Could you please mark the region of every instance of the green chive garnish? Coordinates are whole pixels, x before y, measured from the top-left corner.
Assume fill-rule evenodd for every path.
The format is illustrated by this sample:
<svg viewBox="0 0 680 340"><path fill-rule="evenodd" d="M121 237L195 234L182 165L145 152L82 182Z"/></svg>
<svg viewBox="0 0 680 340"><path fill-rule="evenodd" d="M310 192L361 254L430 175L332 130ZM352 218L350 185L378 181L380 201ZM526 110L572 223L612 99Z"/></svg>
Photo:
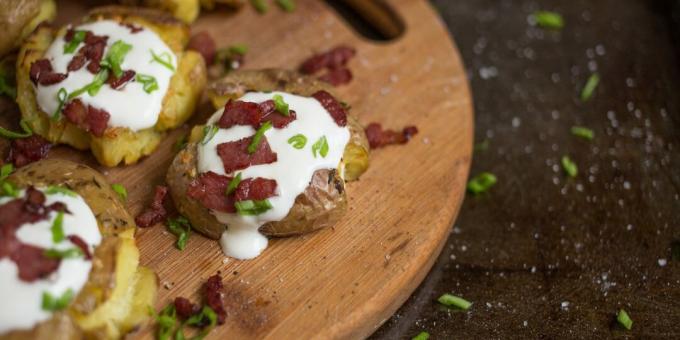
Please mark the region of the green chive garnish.
<svg viewBox="0 0 680 340"><path fill-rule="evenodd" d="M215 135L218 132L219 128L217 125L208 125L204 126L203 131L204 137L201 142L201 145L206 145Z"/></svg>
<svg viewBox="0 0 680 340"><path fill-rule="evenodd" d="M273 99L275 106L276 111L280 113L285 116L289 116L290 114L289 110L289 106L284 100L282 96L277 94L273 96Z"/></svg>
<svg viewBox="0 0 680 340"><path fill-rule="evenodd" d="M572 135L588 140L593 140L594 136L594 131L585 127L576 126L572 126L571 131Z"/></svg>
<svg viewBox="0 0 680 340"><path fill-rule="evenodd" d="M66 54L70 54L75 52L77 48L84 40L86 36L86 32L81 30L76 30L78 31L75 31L72 39L64 45L63 53Z"/></svg>
<svg viewBox="0 0 680 340"><path fill-rule="evenodd" d="M254 200L238 201L235 203L235 207L239 215L246 216L259 215L267 211L272 208L271 203L265 199L266 200Z"/></svg>
<svg viewBox="0 0 680 340"><path fill-rule="evenodd" d="M154 90L158 90L159 88L156 78L152 76L143 74L137 74L135 80L143 84L143 89L146 93L150 93L154 91Z"/></svg>
<svg viewBox="0 0 680 340"><path fill-rule="evenodd" d="M273 127L272 123L271 121L267 121L258 129L251 142L247 149L248 153L252 154L256 152L261 140L264 136L265 132Z"/></svg>
<svg viewBox="0 0 680 340"><path fill-rule="evenodd" d="M175 151L179 151L183 149L188 143L187 138L188 140L187 134L183 134L183 135L179 137L176 141L174 145L174 149Z"/></svg>
<svg viewBox="0 0 680 340"><path fill-rule="evenodd" d="M546 11L536 11L532 16L539 27L551 29L558 29L556 30L562 29L564 25L564 21L562 16L556 12Z"/></svg>
<svg viewBox="0 0 680 340"><path fill-rule="evenodd" d="M439 297L437 301L442 304L448 307L456 307L463 310L468 310L472 305L472 303L462 298L455 296L451 294L446 293Z"/></svg>
<svg viewBox="0 0 680 340"><path fill-rule="evenodd" d="M485 139L485 140L481 142L476 144L474 147L474 151L477 152L483 152L488 150L489 146L490 143L488 139Z"/></svg>
<svg viewBox="0 0 680 340"><path fill-rule="evenodd" d="M2 181L6 179L14 170L14 167L12 163L8 163L0 167L0 181Z"/></svg>
<svg viewBox="0 0 680 340"><path fill-rule="evenodd" d="M290 138L289 138L287 142L297 149L303 149L307 142L307 137L301 134L298 134L294 136Z"/></svg>
<svg viewBox="0 0 680 340"><path fill-rule="evenodd" d="M47 195L60 194L72 197L77 197L77 193L64 187L58 186L49 186L46 190L45 192Z"/></svg>
<svg viewBox="0 0 680 340"><path fill-rule="evenodd" d="M1 136L8 139L17 139L30 137L33 133L26 121L22 119L20 122L20 126L23 131L24 132L16 132L8 130L4 128L0 127L0 136Z"/></svg>
<svg viewBox="0 0 680 340"><path fill-rule="evenodd" d="M169 303L160 313L160 315L156 314L152 307L149 306L149 314L153 316L158 324L157 331L157 339L162 340L168 340L173 339L172 334L174 329L177 322L177 317L175 308L173 303Z"/></svg>
<svg viewBox="0 0 680 340"><path fill-rule="evenodd" d="M63 259L76 258L83 257L84 255L81 249L77 247L73 247L75 248L71 248L63 250L53 249L49 249L44 252L44 255L49 258L58 259Z"/></svg>
<svg viewBox="0 0 680 340"><path fill-rule="evenodd" d="M419 334L412 338L412 340L428 340L430 336L431 335L427 332L423 331L419 333Z"/></svg>
<svg viewBox="0 0 680 340"><path fill-rule="evenodd" d="M171 55L167 52L164 52L159 55L156 54L153 50L149 50L152 56L152 58L151 62L156 62L167 68L172 71L176 70L175 69L175 68L172 64L172 59Z"/></svg>
<svg viewBox="0 0 680 340"><path fill-rule="evenodd" d="M50 311L52 312L61 310L65 309L74 297L74 293L70 288L60 297L56 297L52 296L49 292L43 292L42 301L42 309L46 311Z"/></svg>
<svg viewBox="0 0 680 340"><path fill-rule="evenodd" d="M243 44L236 44L229 47L229 52L236 54L243 55L244 55L247 53L248 49L247 45Z"/></svg>
<svg viewBox="0 0 680 340"><path fill-rule="evenodd" d="M68 98L68 94L65 88L60 88L57 93L57 100L58 104L57 108L51 117L52 120L55 121L59 120L61 117L61 113L64 106Z"/></svg>
<svg viewBox="0 0 680 340"><path fill-rule="evenodd" d="M294 1L292 0L278 0L276 1L280 8L287 12L292 12L295 10L296 6Z"/></svg>
<svg viewBox="0 0 680 340"><path fill-rule="evenodd" d="M620 309L618 313L617 318L618 323L628 330L631 330L633 323L632 319L629 316L625 310L621 309Z"/></svg>
<svg viewBox="0 0 680 340"><path fill-rule="evenodd" d="M0 181L0 189L2 189L0 196L6 196L15 197L15 198L19 196L19 190L10 182L6 181L2 181L1 183Z"/></svg>
<svg viewBox="0 0 680 340"><path fill-rule="evenodd" d="M180 250L184 250L191 231L192 227L189 221L183 216L180 216L174 219L167 219L167 229L178 238L176 243L176 247Z"/></svg>
<svg viewBox="0 0 680 340"><path fill-rule="evenodd" d="M593 73L588 79L583 89L582 90L580 97L581 101L585 102L591 99L600 81L600 78L598 73Z"/></svg>
<svg viewBox="0 0 680 340"><path fill-rule="evenodd" d="M470 192L476 195L485 192L497 183L497 179L495 175L489 172L484 172L479 174L473 178L468 182L467 189Z"/></svg>
<svg viewBox="0 0 680 340"><path fill-rule="evenodd" d="M108 71L106 68L102 68L98 74L94 77L92 82L77 90L72 92L68 95L67 99L70 100L86 92L91 96L96 96L100 89L108 78Z"/></svg>
<svg viewBox="0 0 680 340"><path fill-rule="evenodd" d="M232 195L230 194L234 193L238 186L241 182L242 174L240 173L238 173L230 182L227 188L226 193L227 196Z"/></svg>
<svg viewBox="0 0 680 340"><path fill-rule="evenodd" d="M202 327L202 331L193 339L203 339L207 334L211 332L213 328L217 325L217 315L212 308L206 305L202 309L200 313L192 316L180 325L175 340L182 339L184 336L182 328L186 326ZM203 327L206 323L207 319L207 325Z"/></svg>
<svg viewBox="0 0 680 340"><path fill-rule="evenodd" d="M127 53L132 49L132 45L126 43L121 40L118 40L109 47L107 54L101 63L102 66L110 68L116 78L121 78L123 71L121 66Z"/></svg>
<svg viewBox="0 0 680 340"><path fill-rule="evenodd" d="M112 184L111 187L114 192L116 192L123 202L125 202L127 199L128 194L126 189L123 185L119 184Z"/></svg>
<svg viewBox="0 0 680 340"><path fill-rule="evenodd" d="M53 243L59 243L63 241L65 237L65 236L63 228L63 218L64 214L63 211L58 211L55 219L52 224L51 229Z"/></svg>
<svg viewBox="0 0 680 340"><path fill-rule="evenodd" d="M265 1L266 0L251 0L252 7L253 6L256 10L256 11L262 14L266 13L268 11L268 7Z"/></svg>
<svg viewBox="0 0 680 340"><path fill-rule="evenodd" d="M576 164L567 156L566 155L562 157L561 162L563 168L566 174L570 177L576 177L578 174L578 168Z"/></svg>
<svg viewBox="0 0 680 340"><path fill-rule="evenodd" d="M323 136L317 140L312 146L312 152L315 158L317 157L317 153L321 155L324 159L327 155L329 150L329 146L327 140L325 136Z"/></svg>

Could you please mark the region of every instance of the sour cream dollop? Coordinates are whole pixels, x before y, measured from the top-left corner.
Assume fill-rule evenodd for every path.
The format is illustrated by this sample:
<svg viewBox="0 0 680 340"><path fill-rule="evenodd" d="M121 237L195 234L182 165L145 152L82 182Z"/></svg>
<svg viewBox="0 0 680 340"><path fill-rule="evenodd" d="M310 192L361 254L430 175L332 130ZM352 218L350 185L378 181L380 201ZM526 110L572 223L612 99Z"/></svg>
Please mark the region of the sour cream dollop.
<svg viewBox="0 0 680 340"><path fill-rule="evenodd" d="M250 216L214 211L210 212L221 222L228 226L221 237L220 242L225 255L239 259L251 259L257 257L267 246L269 240L257 230L263 225L269 222L281 220L287 216L296 199L309 185L313 175L317 170L328 169L337 169L343 156L345 147L351 137L348 127L338 126L330 114L316 99L282 92L263 93L259 92L251 92L238 99L247 102L260 103L272 99L276 95L280 95L290 108L296 112L297 118L284 128L266 130L265 135L272 150L277 154L278 160L270 164L254 165L234 173L225 173L224 167L216 149L219 144L235 141L254 135L256 131L253 127L239 125L226 129L219 129L212 139L204 145L198 144L198 173L211 171L221 175L233 176L240 172L243 179L260 177L277 180L277 195L268 199L273 207L261 215ZM324 157L312 153L312 145L322 137L326 138L329 148L328 154ZM306 136L307 144L301 149L294 148L287 140L299 134ZM215 124L222 115L223 110L219 110L209 119L208 124Z"/></svg>
<svg viewBox="0 0 680 340"><path fill-rule="evenodd" d="M162 106L162 102L169 87L171 79L179 62L174 53L156 33L140 26L134 33L130 28L112 20L103 20L74 27L74 30L91 31L96 36L108 36L104 57L115 42L121 41L132 46L121 64L122 70L131 70L136 72L136 78L140 75L152 77L156 81L158 88L148 93L144 90L144 83L134 80L127 83L117 91L105 83L96 95L92 96L86 92L76 97L86 104L110 113L108 127L122 127L137 131L152 127L157 123ZM93 82L95 76L84 67L76 71L67 72L68 64L85 43L80 43L74 53L65 53L64 48L66 42L63 36L59 36L52 44L43 56L50 61L55 72L67 74L67 78L58 83L46 86L39 84L36 88L38 104L42 111L51 115L59 108L58 92L63 88L69 95ZM154 61L154 55L161 58L167 65Z"/></svg>
<svg viewBox="0 0 680 340"><path fill-rule="evenodd" d="M43 294L48 293L54 297L60 297L70 289L74 298L87 282L92 266L92 261L81 257L62 259L57 270L48 277L31 282L26 282L19 279L17 263L6 257L0 260L0 300L4 304L0 311L0 334L14 330L26 330L32 328L39 323L48 320L53 312L42 309ZM87 244L92 253L95 247L101 243L102 237L94 214L83 198L78 195L72 196L61 193L46 194L46 206L59 202L64 203L69 213L64 213L62 225L65 236L76 235ZM49 214L47 219L34 223L23 224L17 231L16 235L20 242L42 248L62 250L78 247L67 239L55 244L53 241L51 228L58 213L54 211ZM0 197L0 206L16 198L6 197ZM26 191L20 191L20 197L24 197Z"/></svg>

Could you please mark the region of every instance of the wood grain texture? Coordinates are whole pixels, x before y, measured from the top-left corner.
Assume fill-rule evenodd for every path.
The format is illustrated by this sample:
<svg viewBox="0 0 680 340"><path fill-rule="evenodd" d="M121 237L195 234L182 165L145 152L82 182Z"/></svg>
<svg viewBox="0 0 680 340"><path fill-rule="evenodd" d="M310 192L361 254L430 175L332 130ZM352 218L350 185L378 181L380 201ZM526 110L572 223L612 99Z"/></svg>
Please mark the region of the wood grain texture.
<svg viewBox="0 0 680 340"><path fill-rule="evenodd" d="M350 85L337 89L342 99L352 104L354 112L363 123L376 121L391 129L416 124L420 132L408 145L378 150L371 155L371 167L360 181L348 185L349 213L338 226L301 237L271 240L269 248L255 260L237 261L223 256L216 242L194 235L183 252L174 249L174 238L161 226L137 231L143 264L156 270L162 286L156 308L160 309L177 295L197 299L200 286L210 275L222 272L227 290L225 300L229 315L226 324L209 335L212 339L357 338L368 336L401 305L427 273L446 240L464 194L472 147L472 106L463 65L443 24L427 2L420 0L387 1L404 20L407 32L395 42L377 44L357 36L340 18L321 1L298 1L298 10L290 15L273 9L261 16L248 7L233 16L222 13L204 14L193 27L193 31L208 30L221 47L243 42L249 45L246 68L280 67L294 68L309 55L343 43L357 48L358 56L349 63L355 77ZM56 148L50 156L81 161L102 170L112 183L123 183L129 190L128 207L133 215L139 213L152 196L154 185L161 184L174 154L173 143L190 128L186 126L168 135L159 150L136 165L109 169L96 166L91 156L63 147ZM80 3L63 3L60 16L63 23L85 11ZM204 104L192 122L198 123L213 111ZM132 337L151 338L153 329L145 327Z"/></svg>

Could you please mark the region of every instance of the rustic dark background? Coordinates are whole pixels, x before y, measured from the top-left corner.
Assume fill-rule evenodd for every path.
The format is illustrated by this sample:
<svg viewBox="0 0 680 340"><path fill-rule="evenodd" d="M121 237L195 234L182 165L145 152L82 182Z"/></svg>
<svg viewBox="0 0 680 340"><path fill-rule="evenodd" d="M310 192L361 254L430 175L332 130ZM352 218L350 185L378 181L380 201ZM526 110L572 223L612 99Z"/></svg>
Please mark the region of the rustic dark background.
<svg viewBox="0 0 680 340"><path fill-rule="evenodd" d="M488 149L475 151L471 175L487 170L497 175L499 183L486 194L477 197L467 196L448 243L428 277L396 315L374 334L373 339L408 339L425 330L435 339L546 338L680 338L680 228L680 102L678 1L654 0L557 0L547 1L473 0L432 0L448 26L466 64L476 111L476 143L488 142ZM530 26L528 16L535 11L544 9L562 13L567 24L561 31L549 31ZM434 302L445 291L475 302L467 313L448 309ZM596 70L602 79L591 101L582 104L578 96L588 76ZM567 180L558 162L567 154L579 165L579 176ZM614 322L617 309L626 308L634 322L632 331L626 331ZM589 142L570 135L572 125L591 127L597 136Z"/></svg>

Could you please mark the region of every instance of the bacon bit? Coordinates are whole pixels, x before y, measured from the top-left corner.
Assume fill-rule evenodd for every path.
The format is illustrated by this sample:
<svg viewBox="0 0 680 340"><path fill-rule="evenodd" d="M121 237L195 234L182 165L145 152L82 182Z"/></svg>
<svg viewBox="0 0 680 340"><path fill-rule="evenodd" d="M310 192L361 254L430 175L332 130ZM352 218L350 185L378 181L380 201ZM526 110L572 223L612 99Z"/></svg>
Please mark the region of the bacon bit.
<svg viewBox="0 0 680 340"><path fill-rule="evenodd" d="M80 99L74 99L67 103L62 111L65 117L74 124L98 137L102 137L107 127L110 117L109 113L102 109L98 109L92 106L85 106Z"/></svg>
<svg viewBox="0 0 680 340"><path fill-rule="evenodd" d="M279 129L284 128L293 121L297 118L295 110L289 110L289 115L285 116L277 112L274 112L267 115L262 119L262 123L268 121L272 121L273 127Z"/></svg>
<svg viewBox="0 0 680 340"><path fill-rule="evenodd" d="M46 249L24 244L20 244L16 250L10 255L10 259L17 264L19 270L18 275L19 279L26 282L33 282L39 279L46 277L58 269L60 263L60 259L47 258L44 254Z"/></svg>
<svg viewBox="0 0 680 340"><path fill-rule="evenodd" d="M68 75L61 73L55 73L52 66L51 62L47 59L39 59L34 62L31 66L29 73L30 77L34 84L49 85L55 84L60 82L64 80Z"/></svg>
<svg viewBox="0 0 680 340"><path fill-rule="evenodd" d="M136 73L135 71L131 70L127 70L122 73L122 74L120 78L116 78L112 71L111 74L110 72L107 82L110 86L112 88L116 90L120 88L135 77Z"/></svg>
<svg viewBox="0 0 680 340"><path fill-rule="evenodd" d="M400 132L392 130L383 130L382 126L378 123L371 123L365 128L365 132L370 145L371 149L375 149L394 144L404 144L410 140L418 131L415 126L407 126Z"/></svg>
<svg viewBox="0 0 680 340"><path fill-rule="evenodd" d="M247 149L252 141L253 137L247 137L237 141L218 144L217 149L218 154L222 160L225 172L230 173L240 169L244 169L252 165L269 164L277 161L277 154L272 151L268 142L265 136L263 136L259 144L255 153L249 154Z"/></svg>
<svg viewBox="0 0 680 340"><path fill-rule="evenodd" d="M106 44L105 42L97 42L99 43L89 44L83 47L85 56L89 61L87 66L87 70L94 74L98 73L101 68L100 64L103 57L104 51Z"/></svg>
<svg viewBox="0 0 680 340"><path fill-rule="evenodd" d="M84 255L85 259L90 260L92 259L92 255L87 244L83 239L76 235L70 235L67 237L69 241L79 248L80 248Z"/></svg>
<svg viewBox="0 0 680 340"><path fill-rule="evenodd" d="M334 86L344 85L349 83L353 78L352 72L346 67L340 67L336 68L330 68L327 73L319 77L319 80L326 82Z"/></svg>
<svg viewBox="0 0 680 340"><path fill-rule="evenodd" d="M218 324L223 325L226 319L226 312L223 303L222 298L223 290L224 286L223 285L222 278L217 274L210 277L204 285L205 303L216 312L217 316Z"/></svg>
<svg viewBox="0 0 680 340"><path fill-rule="evenodd" d="M156 186L154 198L150 205L139 215L135 219L136 224L140 227L143 228L149 227L161 222L167 217L167 212L164 206L164 201L166 197L168 192L168 188L164 186Z"/></svg>
<svg viewBox="0 0 680 340"><path fill-rule="evenodd" d="M276 107L275 102L272 100L268 100L258 104L260 110L263 116L266 116L274 112Z"/></svg>
<svg viewBox="0 0 680 340"><path fill-rule="evenodd" d="M263 200L276 195L277 183L275 180L262 178L246 179L240 182L234 193L234 197L236 201L255 200Z"/></svg>
<svg viewBox="0 0 680 340"><path fill-rule="evenodd" d="M205 31L202 31L192 36L187 46L187 49L196 51L201 54L205 61L207 65L212 65L216 54L216 45L213 39L209 33Z"/></svg>
<svg viewBox="0 0 680 340"><path fill-rule="evenodd" d="M72 28L69 28L67 31L67 32L64 37L64 39L66 42L70 42L73 38L75 34L76 31Z"/></svg>
<svg viewBox="0 0 680 340"><path fill-rule="evenodd" d="M191 182L187 190L187 196L200 202L206 208L218 211L230 213L236 212L234 205L234 200L233 195L226 196L226 191L232 178L217 174L211 171L201 174L197 179Z"/></svg>
<svg viewBox="0 0 680 340"><path fill-rule="evenodd" d="M13 163L18 168L45 158L53 145L39 135L35 134L27 138L12 140L7 161Z"/></svg>
<svg viewBox="0 0 680 340"><path fill-rule="evenodd" d="M229 128L235 125L249 125L255 127L255 128L259 126L263 115L258 104L249 102L229 100L225 106L223 115L220 118L217 125L222 128Z"/></svg>
<svg viewBox="0 0 680 340"><path fill-rule="evenodd" d="M87 58L82 54L76 54L73 58L69 63L66 69L70 72L76 71L82 68L85 64L87 60Z"/></svg>
<svg viewBox="0 0 680 340"><path fill-rule="evenodd" d="M300 68L301 72L305 74L313 74L325 68L329 69L334 68L338 68L346 65L349 60L356 54L356 50L350 47L344 46L338 46L328 51L312 56L303 63Z"/></svg>
<svg viewBox="0 0 680 340"><path fill-rule="evenodd" d="M325 91L321 90L311 96L318 100L324 108L328 111L338 126L343 127L347 125L347 113L341 104L329 93Z"/></svg>
<svg viewBox="0 0 680 340"><path fill-rule="evenodd" d="M140 26L137 26L133 24L129 23L126 23L122 25L130 30L132 34L135 34L143 30L144 29Z"/></svg>
<svg viewBox="0 0 680 340"><path fill-rule="evenodd" d="M86 45L104 44L105 45L106 44L108 40L108 36L102 36L96 35L90 31L86 31L85 39L84 41Z"/></svg>
<svg viewBox="0 0 680 340"><path fill-rule="evenodd" d="M62 112L67 119L73 123L79 126L83 124L87 115L87 110L85 106L80 99L74 99L67 103L63 108Z"/></svg>
<svg viewBox="0 0 680 340"><path fill-rule="evenodd" d="M198 307L187 299L182 297L176 297L174 301L174 305L178 316L183 319L187 319L196 314L201 310Z"/></svg>

